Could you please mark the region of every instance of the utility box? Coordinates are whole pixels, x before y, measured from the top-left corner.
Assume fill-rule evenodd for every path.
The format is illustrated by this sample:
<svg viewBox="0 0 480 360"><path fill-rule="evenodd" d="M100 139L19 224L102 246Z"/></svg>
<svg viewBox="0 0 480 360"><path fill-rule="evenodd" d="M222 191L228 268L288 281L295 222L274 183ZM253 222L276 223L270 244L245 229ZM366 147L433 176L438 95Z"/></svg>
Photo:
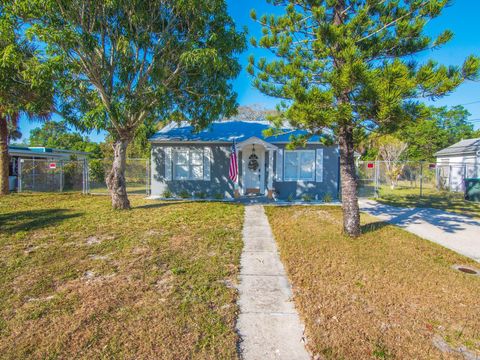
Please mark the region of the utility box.
<svg viewBox="0 0 480 360"><path fill-rule="evenodd" d="M477 202L480 202L480 178L469 178L465 179L465 200Z"/></svg>

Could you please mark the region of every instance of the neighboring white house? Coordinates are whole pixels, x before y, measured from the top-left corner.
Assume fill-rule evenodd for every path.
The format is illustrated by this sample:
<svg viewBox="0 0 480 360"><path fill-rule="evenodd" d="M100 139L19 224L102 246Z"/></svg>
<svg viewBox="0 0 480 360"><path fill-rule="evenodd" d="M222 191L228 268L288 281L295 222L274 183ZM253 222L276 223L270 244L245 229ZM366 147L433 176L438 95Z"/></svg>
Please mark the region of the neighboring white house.
<svg viewBox="0 0 480 360"><path fill-rule="evenodd" d="M480 177L480 138L472 139L463 140L451 146L441 150L436 153L437 173L437 178L438 186L441 188L452 191L464 191L464 179L469 178L476 178Z"/></svg>

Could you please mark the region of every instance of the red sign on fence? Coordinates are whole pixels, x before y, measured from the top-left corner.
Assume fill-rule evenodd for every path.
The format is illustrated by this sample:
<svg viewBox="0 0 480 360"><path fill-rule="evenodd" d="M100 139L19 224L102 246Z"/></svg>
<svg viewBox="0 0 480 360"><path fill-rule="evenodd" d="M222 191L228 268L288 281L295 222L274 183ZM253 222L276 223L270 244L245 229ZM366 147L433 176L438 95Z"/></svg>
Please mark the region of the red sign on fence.
<svg viewBox="0 0 480 360"><path fill-rule="evenodd" d="M367 166L367 168L372 169L370 168L374 168L374 163L368 163Z"/></svg>
<svg viewBox="0 0 480 360"><path fill-rule="evenodd" d="M49 168L52 169L56 169L57 165L56 167L56 163L49 163Z"/></svg>

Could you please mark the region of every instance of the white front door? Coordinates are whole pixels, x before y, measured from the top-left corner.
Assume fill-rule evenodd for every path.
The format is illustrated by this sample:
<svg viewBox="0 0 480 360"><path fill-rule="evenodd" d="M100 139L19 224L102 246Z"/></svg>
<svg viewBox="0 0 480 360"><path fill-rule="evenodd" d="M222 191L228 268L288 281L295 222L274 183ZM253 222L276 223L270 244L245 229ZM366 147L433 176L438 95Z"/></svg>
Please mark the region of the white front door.
<svg viewBox="0 0 480 360"><path fill-rule="evenodd" d="M265 158L265 149L261 146L255 146L255 149L250 145L242 150L242 164L243 186L243 194L264 194Z"/></svg>

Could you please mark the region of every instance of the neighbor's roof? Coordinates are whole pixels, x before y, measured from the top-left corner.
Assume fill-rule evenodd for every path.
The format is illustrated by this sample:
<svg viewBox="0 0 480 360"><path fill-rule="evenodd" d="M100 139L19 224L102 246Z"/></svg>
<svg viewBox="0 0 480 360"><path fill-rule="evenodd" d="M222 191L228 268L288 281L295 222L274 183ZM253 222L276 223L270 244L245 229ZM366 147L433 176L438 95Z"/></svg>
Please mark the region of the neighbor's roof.
<svg viewBox="0 0 480 360"><path fill-rule="evenodd" d="M271 143L284 143L289 142L292 135L297 136L302 135L306 135L307 131L289 129L287 128L283 129L282 134L274 136L265 137L262 132L272 127L271 123L258 121L242 121L230 120L224 121L214 122L207 128L197 133L193 133L193 127L186 124L182 124L172 123L168 125L154 135L149 140L153 142L171 141L186 142L231 142L235 140L239 142L246 140L252 137L256 137ZM320 136L315 135L308 142L319 142Z"/></svg>
<svg viewBox="0 0 480 360"><path fill-rule="evenodd" d="M85 152L72 150L68 150L58 149L43 147L28 147L12 145L9 145L8 148L11 155L29 156L34 157L36 156L41 157L63 157L71 155L88 155L90 152Z"/></svg>
<svg viewBox="0 0 480 360"><path fill-rule="evenodd" d="M480 138L473 139L469 139L463 140L457 143L439 151L434 155L438 157L443 156L453 155L474 154L480 150Z"/></svg>

